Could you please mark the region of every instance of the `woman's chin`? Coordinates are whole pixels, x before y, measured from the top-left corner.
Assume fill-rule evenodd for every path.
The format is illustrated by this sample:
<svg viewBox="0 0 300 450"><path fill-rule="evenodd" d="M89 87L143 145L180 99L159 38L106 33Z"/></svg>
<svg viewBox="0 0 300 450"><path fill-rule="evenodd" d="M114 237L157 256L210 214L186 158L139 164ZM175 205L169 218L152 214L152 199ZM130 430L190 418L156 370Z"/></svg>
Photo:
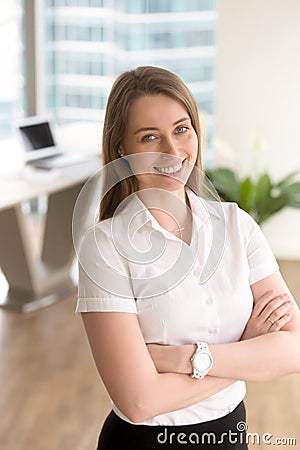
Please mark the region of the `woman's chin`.
<svg viewBox="0 0 300 450"><path fill-rule="evenodd" d="M184 188L185 184L186 184L187 178L181 179L184 177L178 177L167 174L150 174L152 175L142 176L141 177L137 176L138 179L139 189L147 189L151 188L162 189L170 191L177 191Z"/></svg>

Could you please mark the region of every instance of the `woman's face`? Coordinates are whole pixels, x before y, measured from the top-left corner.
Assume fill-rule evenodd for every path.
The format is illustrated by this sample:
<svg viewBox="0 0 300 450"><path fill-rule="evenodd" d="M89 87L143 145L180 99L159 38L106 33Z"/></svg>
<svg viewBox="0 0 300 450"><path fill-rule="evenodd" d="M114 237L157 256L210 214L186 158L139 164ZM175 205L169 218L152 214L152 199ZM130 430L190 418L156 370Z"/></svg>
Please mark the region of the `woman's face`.
<svg viewBox="0 0 300 450"><path fill-rule="evenodd" d="M152 188L159 188L174 191L183 189L195 163L197 155L198 141L196 133L193 127L188 113L181 103L163 94L148 96L137 99L130 107L125 135L120 150L125 156L129 156L128 161L138 181L139 189Z"/></svg>

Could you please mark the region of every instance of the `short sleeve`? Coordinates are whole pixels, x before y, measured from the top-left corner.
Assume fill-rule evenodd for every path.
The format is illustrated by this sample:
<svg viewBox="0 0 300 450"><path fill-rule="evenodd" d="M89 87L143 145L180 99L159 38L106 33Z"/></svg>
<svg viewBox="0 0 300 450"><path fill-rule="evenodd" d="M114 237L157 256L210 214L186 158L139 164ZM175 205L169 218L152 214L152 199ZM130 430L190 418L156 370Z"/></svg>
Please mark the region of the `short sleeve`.
<svg viewBox="0 0 300 450"><path fill-rule="evenodd" d="M114 247L112 239L96 227L88 230L82 239L78 256L78 296L75 313L100 311L137 313L135 300L132 293L130 278L124 262L121 256Z"/></svg>
<svg viewBox="0 0 300 450"><path fill-rule="evenodd" d="M244 238L244 242L250 271L249 280L249 284L251 285L279 270L279 266L270 246L259 225L255 221L250 214L239 208L242 231Z"/></svg>

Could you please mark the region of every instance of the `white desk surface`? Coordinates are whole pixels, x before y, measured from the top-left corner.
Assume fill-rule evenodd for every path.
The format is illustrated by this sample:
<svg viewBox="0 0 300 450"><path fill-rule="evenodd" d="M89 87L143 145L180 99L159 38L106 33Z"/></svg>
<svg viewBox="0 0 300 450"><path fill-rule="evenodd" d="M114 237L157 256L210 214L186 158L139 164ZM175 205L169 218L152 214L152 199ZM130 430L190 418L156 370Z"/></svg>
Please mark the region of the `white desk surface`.
<svg viewBox="0 0 300 450"><path fill-rule="evenodd" d="M101 161L98 150L100 139L97 132L98 127L93 126L93 141L87 142L86 136L91 136L91 128L85 125L76 125L77 136L71 127L66 127L62 129L61 135L66 135L59 142L61 146L68 149L73 148L75 152L84 151L84 148L88 148L89 161L63 168L50 170L36 169L29 166L25 166L23 160L23 153L19 142L15 139L4 141L0 141L0 210L17 204L23 201L38 197L40 195L52 193L73 185L85 180L101 167ZM77 145L75 145L76 136L77 138ZM68 137L72 134L72 140Z"/></svg>
<svg viewBox="0 0 300 450"><path fill-rule="evenodd" d="M0 210L14 205L26 200L38 197L40 195L52 193L71 186L87 179L100 167L100 159L95 157L89 161L60 169L48 171L42 170L35 170L29 167L24 167L23 170L12 176L1 177L0 182Z"/></svg>

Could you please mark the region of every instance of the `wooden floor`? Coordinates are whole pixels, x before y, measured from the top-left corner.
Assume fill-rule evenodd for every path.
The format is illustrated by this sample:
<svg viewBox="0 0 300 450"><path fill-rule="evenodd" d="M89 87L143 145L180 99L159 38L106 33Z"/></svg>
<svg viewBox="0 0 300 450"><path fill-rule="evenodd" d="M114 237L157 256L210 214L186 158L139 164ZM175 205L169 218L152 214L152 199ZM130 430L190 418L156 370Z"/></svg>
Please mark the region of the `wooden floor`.
<svg viewBox="0 0 300 450"><path fill-rule="evenodd" d="M76 292L54 305L26 315L0 309L0 384L1 388L0 403L0 448L7 450L94 450L100 428L110 407L109 399L96 371L88 345L80 317L74 314ZM296 438L298 444L291 446L285 444L284 448L300 449L300 375L284 377L268 383L249 384L246 399L249 431L259 433L262 440L263 433L272 433L271 443L275 442L275 438ZM281 270L292 292L300 301L300 262L280 261ZM270 445L261 444L249 447L253 449L268 449ZM284 447L272 444L271 448Z"/></svg>

